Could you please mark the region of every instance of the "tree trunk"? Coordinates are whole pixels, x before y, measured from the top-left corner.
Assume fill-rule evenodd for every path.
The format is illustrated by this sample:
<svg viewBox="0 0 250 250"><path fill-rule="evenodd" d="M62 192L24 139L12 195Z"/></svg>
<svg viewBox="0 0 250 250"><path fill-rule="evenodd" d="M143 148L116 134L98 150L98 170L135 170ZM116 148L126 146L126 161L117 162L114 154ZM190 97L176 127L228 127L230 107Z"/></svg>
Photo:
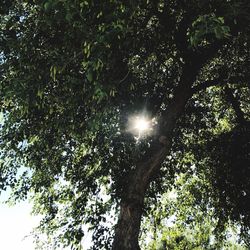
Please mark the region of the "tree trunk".
<svg viewBox="0 0 250 250"><path fill-rule="evenodd" d="M141 220L143 209L145 193L149 183L150 174L156 166L164 160L166 153L167 147L163 144L157 153L148 161L143 164L138 164L138 167L136 171L133 175L129 184L126 196L125 196L121 202L120 209L120 214L117 225L116 224L115 236L112 248L114 250L138 250L140 249L138 241L140 229Z"/></svg>
<svg viewBox="0 0 250 250"><path fill-rule="evenodd" d="M116 250L121 249L128 249L139 250L140 248L138 242L140 227L142 212L143 205L143 201L142 196L138 199L134 199L130 201L128 199L127 201L123 201L120 206L120 216L117 227L112 249Z"/></svg>
<svg viewBox="0 0 250 250"><path fill-rule="evenodd" d="M174 94L174 97L163 114L159 122L160 131L158 136L153 144L154 145L145 156L142 161L138 163L136 169L132 174L127 188L127 192L120 205L120 213L117 225L116 224L115 235L113 243L112 250L139 250L138 235L139 237L141 219L142 215L145 195L147 189L155 174L160 168L162 163L166 157L170 150L173 132L176 122L184 111L186 103L192 95L192 90L191 85L195 78L196 74L188 69L184 70L183 75L177 88Z"/></svg>

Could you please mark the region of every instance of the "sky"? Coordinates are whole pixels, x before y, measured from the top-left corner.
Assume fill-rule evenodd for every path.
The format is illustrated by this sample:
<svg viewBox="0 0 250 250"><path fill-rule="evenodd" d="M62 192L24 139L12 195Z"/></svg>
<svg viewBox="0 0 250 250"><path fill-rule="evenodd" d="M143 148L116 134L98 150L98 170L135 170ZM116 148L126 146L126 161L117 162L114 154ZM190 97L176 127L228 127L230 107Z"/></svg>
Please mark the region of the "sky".
<svg viewBox="0 0 250 250"><path fill-rule="evenodd" d="M27 201L20 202L13 206L6 204L5 203L9 195L9 192L4 192L0 194L0 250L35 250L35 245L33 242L33 237L29 236L33 228L39 224L39 217L37 216L31 215L32 208L32 204ZM83 239L82 243L84 247L82 248L87 249L91 244L91 235L85 230L86 235Z"/></svg>
<svg viewBox="0 0 250 250"><path fill-rule="evenodd" d="M39 219L40 218L30 215L32 207L27 201L19 203L14 206L10 206L4 203L7 197L8 193L6 192L0 195L0 235L1 249L6 250L34 250L35 248L32 237L27 237L35 226L38 225Z"/></svg>
<svg viewBox="0 0 250 250"><path fill-rule="evenodd" d="M39 222L39 217L31 216L32 206L28 201L24 201L19 203L14 206L10 206L4 203L10 194L10 191L0 192L0 250L34 250L35 248L32 237L25 237L29 235L33 228L37 226ZM0 129L3 122L3 114L4 113L0 112Z"/></svg>

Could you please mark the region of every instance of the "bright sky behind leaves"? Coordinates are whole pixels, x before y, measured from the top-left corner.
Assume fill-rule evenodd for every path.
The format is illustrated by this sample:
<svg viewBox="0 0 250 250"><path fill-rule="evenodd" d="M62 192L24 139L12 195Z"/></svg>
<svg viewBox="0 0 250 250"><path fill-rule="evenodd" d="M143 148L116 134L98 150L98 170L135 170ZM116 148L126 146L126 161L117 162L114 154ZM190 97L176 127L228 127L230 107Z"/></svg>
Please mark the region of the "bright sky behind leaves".
<svg viewBox="0 0 250 250"><path fill-rule="evenodd" d="M20 203L18 203L14 206L10 206L3 203L6 201L9 194L8 192L5 192L0 195L0 250L35 250L35 245L32 237L25 237L31 234L30 233L34 227L36 227L39 223L39 217L33 216L31 214L32 209L32 205L28 201L24 201ZM91 235L85 231L86 235L83 239L83 246L85 250L90 246L91 242Z"/></svg>
<svg viewBox="0 0 250 250"><path fill-rule="evenodd" d="M7 194L3 193L0 197L0 220L1 224L0 229L0 240L1 244L0 248L3 250L34 250L35 248L32 237L24 237L29 235L32 230L38 223L38 217L32 216L30 215L31 211L31 205L27 202L21 202L14 206L10 206L2 202L7 199Z"/></svg>

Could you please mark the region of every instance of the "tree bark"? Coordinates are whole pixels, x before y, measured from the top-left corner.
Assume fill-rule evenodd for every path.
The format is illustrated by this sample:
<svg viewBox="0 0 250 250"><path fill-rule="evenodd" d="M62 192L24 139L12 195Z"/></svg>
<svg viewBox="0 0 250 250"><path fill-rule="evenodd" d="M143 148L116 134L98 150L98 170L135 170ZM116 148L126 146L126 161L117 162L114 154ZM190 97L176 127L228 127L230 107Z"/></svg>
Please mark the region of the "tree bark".
<svg viewBox="0 0 250 250"><path fill-rule="evenodd" d="M131 176L125 197L122 200L120 206L120 213L117 225L116 224L115 235L112 248L114 250L138 250L140 249L138 241L139 235L145 195L147 189L155 174L160 168L162 163L170 150L173 132L176 122L183 112L186 104L192 94L191 84L195 78L195 75L191 76L190 70L184 70L182 78L179 85L176 89L174 97L164 113L163 114L160 120L160 132L155 141L152 149L144 156L142 161L138 163L135 171Z"/></svg>
<svg viewBox="0 0 250 250"><path fill-rule="evenodd" d="M115 236L112 249L115 250L138 250L140 249L138 241L139 234L144 202L145 193L149 183L149 179L154 170L155 167L163 161L167 153L168 146L167 148L164 144L159 151L154 154L148 161L143 164L138 164L138 166L130 181L126 195L121 202L120 207L120 214L117 225L116 224Z"/></svg>

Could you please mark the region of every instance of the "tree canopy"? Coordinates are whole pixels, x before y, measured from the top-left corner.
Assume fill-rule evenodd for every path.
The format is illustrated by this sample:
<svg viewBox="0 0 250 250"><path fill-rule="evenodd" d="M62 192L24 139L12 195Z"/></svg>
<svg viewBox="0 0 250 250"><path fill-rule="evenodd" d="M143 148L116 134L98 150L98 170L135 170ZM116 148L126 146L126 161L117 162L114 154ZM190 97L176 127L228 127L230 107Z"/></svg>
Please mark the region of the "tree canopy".
<svg viewBox="0 0 250 250"><path fill-rule="evenodd" d="M180 203L175 203L174 210L188 212L183 216L182 227L189 226L193 218L186 219L186 215L198 211L202 217L209 210L208 221L216 236L224 232L226 223L236 223L241 231L241 239L250 245L249 222L250 215L249 202L250 189L249 134L250 102L249 87L249 44L249 0L179 0L159 1L77 0L43 0L11 1L5 0L0 8L0 56L1 146L0 187L3 191L8 187L12 187L14 200L25 199L30 194L35 203L34 211L44 215L39 230L48 234L54 249L69 246L73 249L81 249L81 241L84 235L84 225L88 225L93 233L93 249L140 249L138 242L142 218L148 218L160 208L167 192L177 185L179 179L186 178L193 184L185 191L185 182L181 182L180 194L189 209L183 210ZM141 136L129 126L133 117L145 117L152 127L150 133ZM170 216L171 204L165 205L161 216Z"/></svg>

